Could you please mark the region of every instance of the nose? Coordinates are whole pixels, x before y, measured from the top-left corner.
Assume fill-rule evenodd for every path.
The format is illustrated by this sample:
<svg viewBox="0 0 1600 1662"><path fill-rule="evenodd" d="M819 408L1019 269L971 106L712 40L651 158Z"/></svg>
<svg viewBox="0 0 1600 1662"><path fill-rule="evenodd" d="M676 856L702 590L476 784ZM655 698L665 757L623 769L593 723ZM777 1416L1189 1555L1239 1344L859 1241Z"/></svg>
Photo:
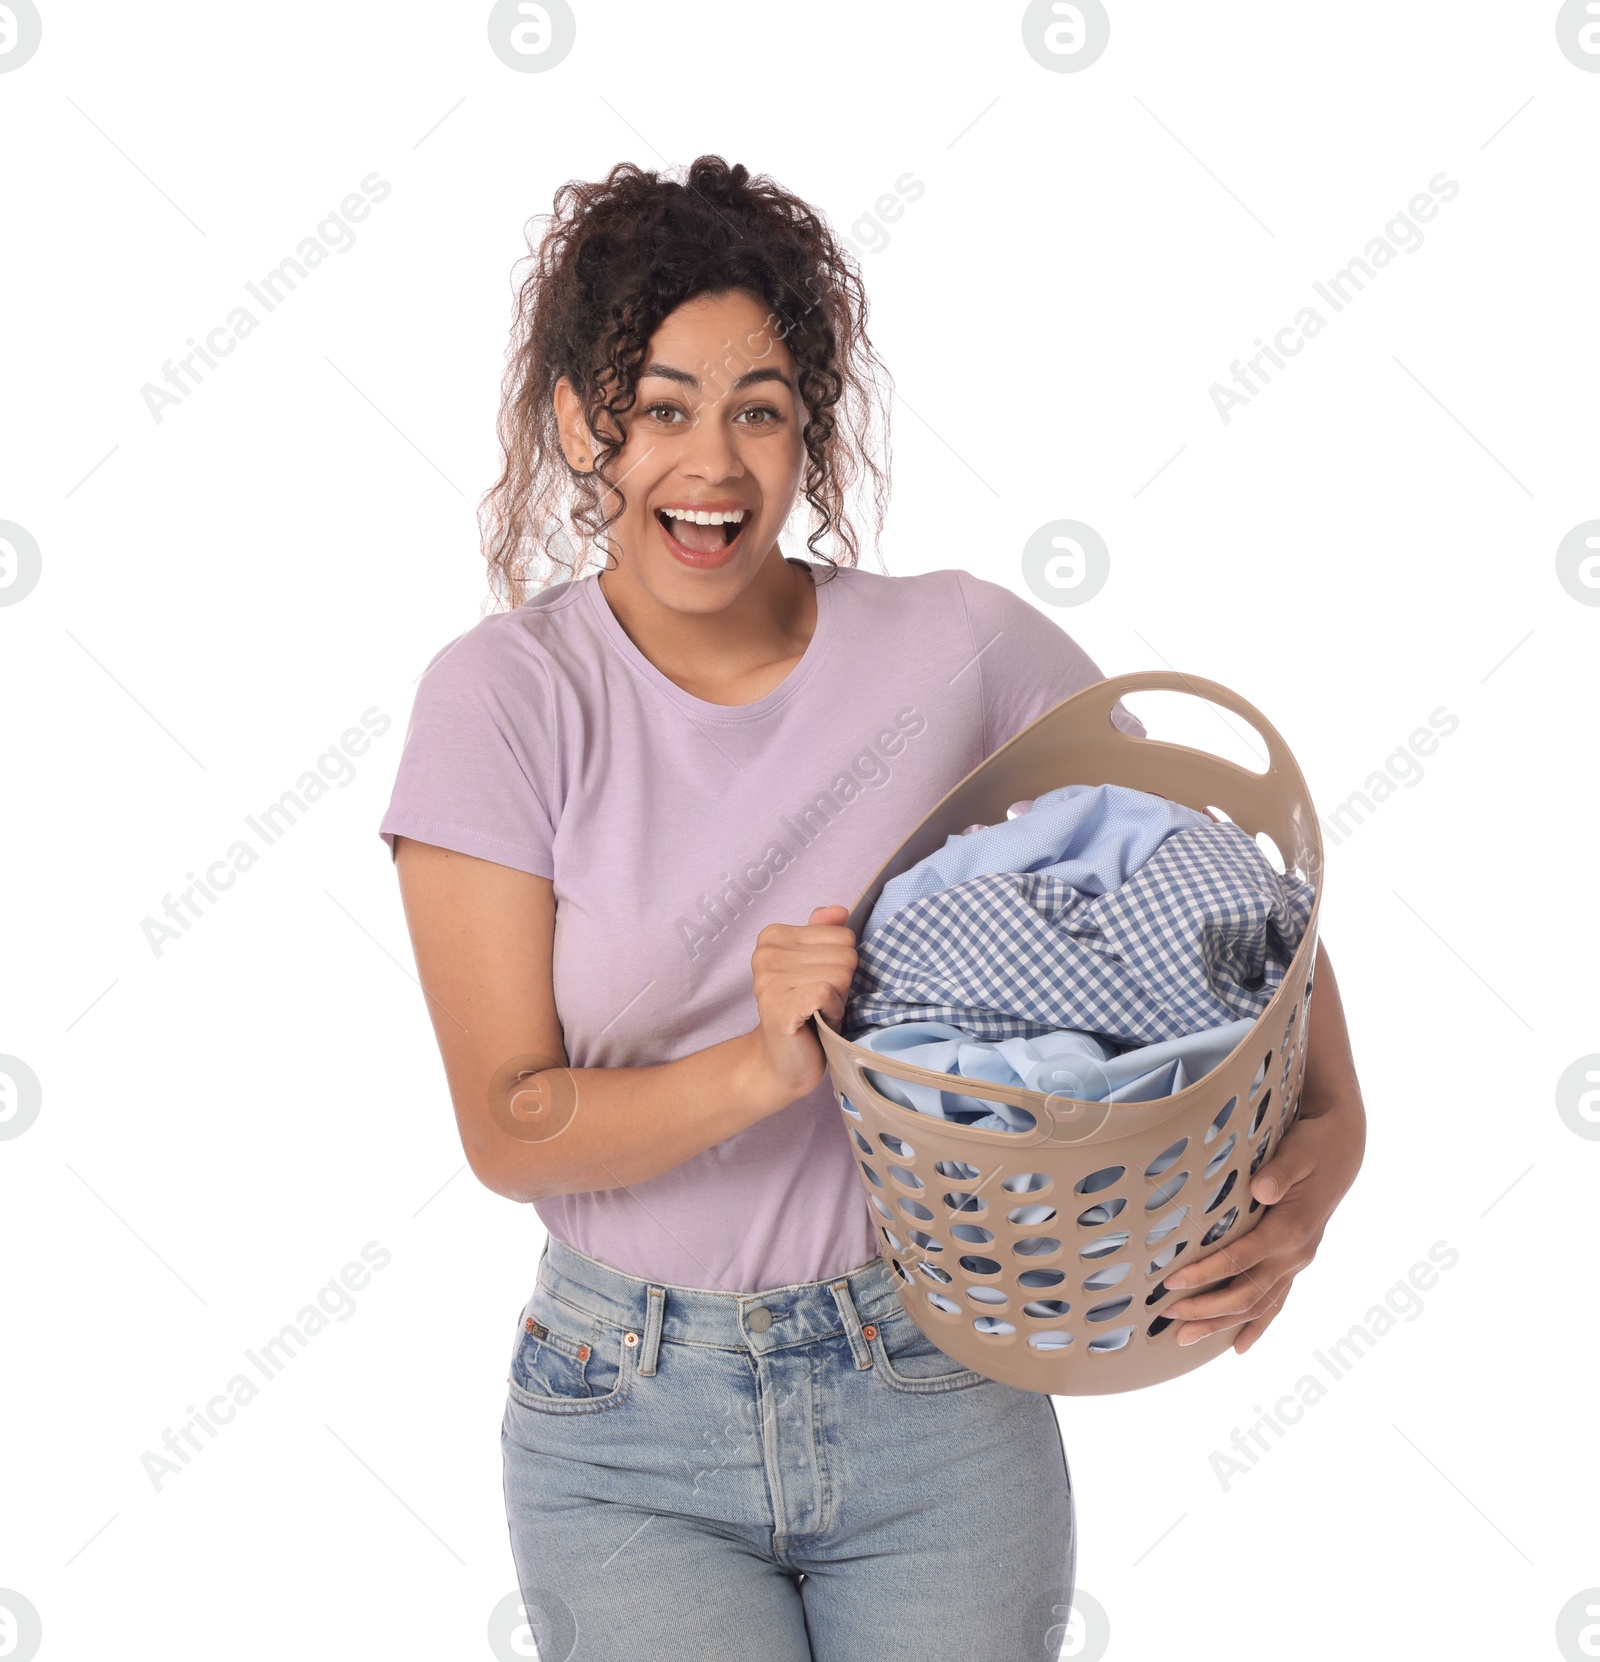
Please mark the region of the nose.
<svg viewBox="0 0 1600 1662"><path fill-rule="evenodd" d="M691 428L685 436L677 470L685 476L713 484L741 477L745 470L732 437L721 417L716 405L708 404L696 412Z"/></svg>

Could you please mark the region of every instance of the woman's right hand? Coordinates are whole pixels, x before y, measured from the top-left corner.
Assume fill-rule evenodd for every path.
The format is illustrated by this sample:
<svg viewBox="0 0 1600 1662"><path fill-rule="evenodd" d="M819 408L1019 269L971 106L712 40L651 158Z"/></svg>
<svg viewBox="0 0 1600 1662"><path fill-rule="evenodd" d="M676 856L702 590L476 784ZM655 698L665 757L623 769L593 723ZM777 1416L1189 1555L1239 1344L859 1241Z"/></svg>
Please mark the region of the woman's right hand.
<svg viewBox="0 0 1600 1662"><path fill-rule="evenodd" d="M784 1106L810 1092L826 1074L826 1058L809 1018L819 1010L835 1027L841 1022L857 961L854 932L844 924L849 909L839 904L814 908L806 925L769 924L760 931L752 958L752 979L760 1020L754 1034L762 1069Z"/></svg>

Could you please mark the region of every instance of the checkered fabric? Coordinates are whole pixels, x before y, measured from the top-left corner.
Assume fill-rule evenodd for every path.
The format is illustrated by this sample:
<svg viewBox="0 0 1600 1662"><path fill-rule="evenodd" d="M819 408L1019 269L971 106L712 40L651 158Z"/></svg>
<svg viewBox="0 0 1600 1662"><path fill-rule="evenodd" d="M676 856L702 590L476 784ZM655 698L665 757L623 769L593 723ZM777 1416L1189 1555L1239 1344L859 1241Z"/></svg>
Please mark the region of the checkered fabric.
<svg viewBox="0 0 1600 1662"><path fill-rule="evenodd" d="M1060 878L1034 873L1001 873L976 877L904 906L858 945L858 961L842 1029L847 1039L871 1028L923 1020L948 1022L979 1039L1033 1037L1067 1028L1092 1032L1132 1046L1155 1043L1262 1013L1281 981L1311 917L1312 885L1275 873L1254 841L1234 824L1209 822L1171 835L1131 878L1101 896L1087 896Z"/></svg>

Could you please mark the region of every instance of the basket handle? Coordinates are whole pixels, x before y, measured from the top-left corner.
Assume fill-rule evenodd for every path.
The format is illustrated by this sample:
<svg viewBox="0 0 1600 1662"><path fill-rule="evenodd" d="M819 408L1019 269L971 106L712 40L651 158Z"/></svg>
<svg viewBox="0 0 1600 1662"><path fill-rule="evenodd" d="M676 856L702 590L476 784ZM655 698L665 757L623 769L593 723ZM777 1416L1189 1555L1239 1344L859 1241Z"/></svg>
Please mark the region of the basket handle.
<svg viewBox="0 0 1600 1662"><path fill-rule="evenodd" d="M1206 678L1174 670L1133 671L1096 682L1073 696L1091 711L1103 714L1108 727L1120 738L1129 738L1110 721L1114 704L1127 693L1163 690L1183 692L1227 709L1243 718L1266 744L1269 761L1264 775L1207 751L1212 760L1258 786L1268 779L1285 779L1295 782L1305 794L1303 777L1285 740L1259 710L1232 690ZM1192 747L1175 745L1166 740L1132 740L1186 752Z"/></svg>

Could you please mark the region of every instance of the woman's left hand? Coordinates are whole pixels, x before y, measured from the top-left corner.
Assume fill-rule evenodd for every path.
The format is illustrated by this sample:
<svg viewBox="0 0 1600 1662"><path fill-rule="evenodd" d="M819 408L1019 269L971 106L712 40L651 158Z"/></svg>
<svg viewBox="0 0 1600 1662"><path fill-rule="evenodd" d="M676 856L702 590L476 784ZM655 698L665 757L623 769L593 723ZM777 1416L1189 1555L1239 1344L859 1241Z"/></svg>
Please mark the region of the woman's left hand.
<svg viewBox="0 0 1600 1662"><path fill-rule="evenodd" d="M1312 1262L1329 1218L1350 1186L1360 1166L1365 1138L1365 1119L1358 1095L1331 1101L1317 1101L1308 1085L1303 1089L1301 1109L1270 1160L1257 1171L1249 1190L1268 1209L1251 1232L1166 1278L1166 1286L1175 1290L1204 1285L1224 1275L1233 1277L1225 1286L1163 1306L1163 1314L1184 1319L1174 1335L1180 1346L1242 1322L1232 1349L1242 1355L1262 1334L1281 1309L1296 1275Z"/></svg>

